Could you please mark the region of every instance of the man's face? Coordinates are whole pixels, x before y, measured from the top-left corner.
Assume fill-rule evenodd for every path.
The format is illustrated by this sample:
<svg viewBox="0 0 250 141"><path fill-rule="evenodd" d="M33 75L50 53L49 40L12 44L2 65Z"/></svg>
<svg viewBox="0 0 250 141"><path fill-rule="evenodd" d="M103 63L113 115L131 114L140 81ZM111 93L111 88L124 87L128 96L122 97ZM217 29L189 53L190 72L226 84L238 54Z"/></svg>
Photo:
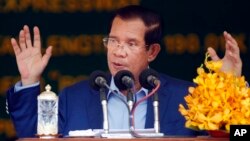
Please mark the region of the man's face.
<svg viewBox="0 0 250 141"><path fill-rule="evenodd" d="M115 40L116 41L118 41L119 45L117 46L112 46L108 43L107 50L107 56L109 69L112 75L114 76L118 71L123 70L128 70L132 72L137 82L138 78L138 77L142 70L146 69L148 66L148 57L147 50L146 50L144 38L146 29L147 29L143 22L139 19L125 20L123 20L117 16L113 21L109 37Z"/></svg>

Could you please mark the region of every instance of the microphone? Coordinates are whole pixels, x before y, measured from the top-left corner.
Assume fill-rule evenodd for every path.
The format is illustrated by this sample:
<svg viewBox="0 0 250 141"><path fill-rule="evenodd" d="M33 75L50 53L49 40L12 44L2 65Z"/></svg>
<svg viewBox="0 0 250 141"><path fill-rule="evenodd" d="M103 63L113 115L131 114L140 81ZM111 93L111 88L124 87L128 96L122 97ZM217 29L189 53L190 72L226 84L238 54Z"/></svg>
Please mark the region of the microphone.
<svg viewBox="0 0 250 141"><path fill-rule="evenodd" d="M103 116L104 120L103 118L103 127L104 133L108 133L109 131L108 113L107 104L107 100L105 92L105 88L106 89L108 85L107 84L107 77L106 73L105 73L101 71L97 70L97 71L92 72L90 76L90 85L93 89L98 90L99 90L101 103L102 104Z"/></svg>
<svg viewBox="0 0 250 141"><path fill-rule="evenodd" d="M132 73L130 71L126 70L122 70L118 72L117 72L115 76L114 77L114 81L116 85L120 91L133 88L134 84L134 77Z"/></svg>
<svg viewBox="0 0 250 141"><path fill-rule="evenodd" d="M120 91L124 90L128 90L127 99L127 100L129 107L130 111L132 110L134 102L133 99L133 94L132 89L134 86L134 77L133 75L130 71L126 70L122 70L118 72L117 72L115 76L114 77L114 81L116 86L117 86Z"/></svg>
<svg viewBox="0 0 250 141"><path fill-rule="evenodd" d="M147 89L151 90L156 87L156 86L160 84L160 79L159 81L158 77L159 79L158 74L155 70L148 68L150 69L147 69L143 70L139 76L139 81L141 85L141 86ZM160 133L160 128L159 115L159 111L158 107L159 105L159 101L157 92L153 95L153 99L154 115L154 128L156 133Z"/></svg>
<svg viewBox="0 0 250 141"><path fill-rule="evenodd" d="M150 90L156 87L160 82L160 80L158 78L158 74L155 70L151 69L147 69L143 70L139 76L139 81L142 87L147 88L145 89L150 89Z"/></svg>
<svg viewBox="0 0 250 141"><path fill-rule="evenodd" d="M108 78L105 72L98 70L95 71L90 74L90 80L89 78L90 82L90 85L93 89L98 90L101 88L105 88L107 84L107 80Z"/></svg>

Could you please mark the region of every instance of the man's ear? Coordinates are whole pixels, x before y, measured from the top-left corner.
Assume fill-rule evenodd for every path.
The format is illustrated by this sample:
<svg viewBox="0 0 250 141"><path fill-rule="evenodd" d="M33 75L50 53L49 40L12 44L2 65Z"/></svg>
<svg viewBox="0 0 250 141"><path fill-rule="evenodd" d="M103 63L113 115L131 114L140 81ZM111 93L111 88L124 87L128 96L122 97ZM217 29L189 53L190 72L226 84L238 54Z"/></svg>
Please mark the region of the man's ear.
<svg viewBox="0 0 250 141"><path fill-rule="evenodd" d="M157 56L159 53L161 49L160 44L156 43L155 44L151 44L149 47L148 52L148 62L152 62Z"/></svg>

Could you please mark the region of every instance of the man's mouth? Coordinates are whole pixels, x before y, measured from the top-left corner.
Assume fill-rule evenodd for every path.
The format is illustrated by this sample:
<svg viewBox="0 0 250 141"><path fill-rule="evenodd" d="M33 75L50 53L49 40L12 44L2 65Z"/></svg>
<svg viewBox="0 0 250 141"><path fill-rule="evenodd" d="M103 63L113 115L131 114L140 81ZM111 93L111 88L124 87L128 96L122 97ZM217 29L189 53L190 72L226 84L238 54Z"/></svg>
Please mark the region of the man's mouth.
<svg viewBox="0 0 250 141"><path fill-rule="evenodd" d="M121 70L125 68L125 65L121 64L122 63L113 62L113 65L115 69Z"/></svg>

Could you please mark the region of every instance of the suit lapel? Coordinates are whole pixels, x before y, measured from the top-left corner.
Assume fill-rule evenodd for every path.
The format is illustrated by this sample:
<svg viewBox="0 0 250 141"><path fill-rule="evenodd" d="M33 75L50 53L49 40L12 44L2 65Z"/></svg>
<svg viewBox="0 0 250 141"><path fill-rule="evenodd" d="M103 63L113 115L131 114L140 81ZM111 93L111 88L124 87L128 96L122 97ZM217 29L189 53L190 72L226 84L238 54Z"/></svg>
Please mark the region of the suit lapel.
<svg viewBox="0 0 250 141"><path fill-rule="evenodd" d="M166 95L168 94L168 89L166 89L167 87L167 83L166 79L164 79L161 77L160 76L161 85L157 93L158 93L159 101L159 117L160 123L164 116L165 112L164 112L167 107L167 106L166 102L167 104L168 99ZM147 110L146 119L145 128L154 128L154 119L153 102L152 98L151 96L148 100L147 106Z"/></svg>
<svg viewBox="0 0 250 141"><path fill-rule="evenodd" d="M90 89L90 100L87 106L87 108L89 120L90 127L93 129L102 129L103 127L103 115L102 106L101 104L99 91L93 90L95 89ZM110 74L106 74L108 75L108 84L109 84L111 79L111 75ZM108 90L106 90L106 95L108 92Z"/></svg>
<svg viewBox="0 0 250 141"><path fill-rule="evenodd" d="M152 104L152 98L150 98L152 97L148 98L147 103L147 108L146 119L145 128L153 128L154 126L153 127L154 123L154 118L153 105L152 106L153 102Z"/></svg>
<svg viewBox="0 0 250 141"><path fill-rule="evenodd" d="M90 127L93 129L101 129L102 127L103 116L102 113L102 108L100 100L99 92L91 89L91 97L89 102L87 106L89 121Z"/></svg>

